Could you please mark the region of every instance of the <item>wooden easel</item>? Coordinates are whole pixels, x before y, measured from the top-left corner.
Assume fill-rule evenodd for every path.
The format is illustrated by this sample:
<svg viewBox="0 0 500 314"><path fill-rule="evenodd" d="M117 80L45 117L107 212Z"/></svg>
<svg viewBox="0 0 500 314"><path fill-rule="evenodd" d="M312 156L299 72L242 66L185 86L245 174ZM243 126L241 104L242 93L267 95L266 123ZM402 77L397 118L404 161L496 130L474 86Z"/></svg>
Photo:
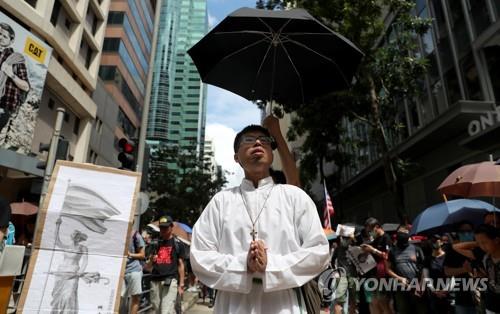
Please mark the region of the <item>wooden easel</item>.
<svg viewBox="0 0 500 314"><path fill-rule="evenodd" d="M8 308L15 276L4 276L0 277L0 313L7 313Z"/></svg>

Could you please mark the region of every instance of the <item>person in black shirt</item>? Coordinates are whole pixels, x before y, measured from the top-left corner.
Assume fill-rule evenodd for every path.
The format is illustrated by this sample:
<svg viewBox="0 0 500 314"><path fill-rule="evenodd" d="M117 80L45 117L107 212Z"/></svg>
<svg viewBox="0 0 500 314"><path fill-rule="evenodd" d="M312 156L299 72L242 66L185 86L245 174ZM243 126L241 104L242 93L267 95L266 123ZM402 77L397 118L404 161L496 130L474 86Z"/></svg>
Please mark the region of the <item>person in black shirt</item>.
<svg viewBox="0 0 500 314"><path fill-rule="evenodd" d="M369 273L368 277L373 278L383 278L388 277L385 268L385 262L388 257L388 252L392 245L392 241L390 237L383 229L381 225L376 218L370 217L365 222L365 228L374 240L369 244L365 244L361 245L365 252L371 253L377 262L377 267ZM390 304L390 296L389 292L376 290L377 291L371 291L371 296L369 291L365 291L365 296L368 295L367 299L371 297L370 304L370 313L374 314L383 313L393 313Z"/></svg>
<svg viewBox="0 0 500 314"><path fill-rule="evenodd" d="M184 278L185 272L183 258L184 256L183 247L176 238L172 235L173 223L172 217L166 216L160 218L159 222L160 232L160 238L156 247L152 258L150 264L152 263L151 288L151 302L155 313L167 314L171 314L175 313L175 309L178 297L182 297L184 290Z"/></svg>
<svg viewBox="0 0 500 314"><path fill-rule="evenodd" d="M451 312L449 298L449 291L436 289L438 280L443 280L447 277L444 272L444 262L446 254L443 248L444 244L443 238L438 235L434 235L431 240L432 252L429 257L427 267L429 271L428 277L432 280L433 285L433 289L425 290L428 292L430 300L430 308L432 313L441 313L445 314Z"/></svg>
<svg viewBox="0 0 500 314"><path fill-rule="evenodd" d="M394 292L394 297L395 303L398 313L402 314L419 313L423 314L427 312L426 301L423 297L420 290L416 291L411 289L406 289L412 280L420 280L422 273L424 260L424 256L421 248L409 243L409 230L405 227L399 227L397 231L397 237L396 244L389 252L389 256L386 265L387 274L401 283L403 287Z"/></svg>
<svg viewBox="0 0 500 314"><path fill-rule="evenodd" d="M450 247L446 252L444 263L444 270L447 277L451 277L460 278L460 280L466 280L470 278L470 274L472 271L470 260L457 252ZM461 287L456 287L460 290L455 292L455 313L460 314L464 313L467 314L475 314L476 312L475 306L476 305L471 291L463 291ZM465 221L457 224L457 234L459 242L473 241L472 223Z"/></svg>
<svg viewBox="0 0 500 314"><path fill-rule="evenodd" d="M486 254L485 258L483 259L484 269L488 278L487 289L484 294L485 298L485 303L486 313L500 313L500 230L490 225L480 225L475 232L475 239L479 246Z"/></svg>

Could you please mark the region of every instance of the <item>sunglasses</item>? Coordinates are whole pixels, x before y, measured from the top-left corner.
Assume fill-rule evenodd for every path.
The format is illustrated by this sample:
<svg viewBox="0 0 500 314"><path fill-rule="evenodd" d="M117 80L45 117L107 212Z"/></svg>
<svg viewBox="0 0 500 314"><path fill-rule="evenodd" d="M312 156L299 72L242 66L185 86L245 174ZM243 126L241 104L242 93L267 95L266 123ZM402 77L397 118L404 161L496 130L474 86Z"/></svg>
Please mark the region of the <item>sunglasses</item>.
<svg viewBox="0 0 500 314"><path fill-rule="evenodd" d="M248 145L252 145L256 143L256 142L258 139L260 143L264 145L271 145L274 141L274 139L272 137L268 136L243 136L241 139L240 144Z"/></svg>

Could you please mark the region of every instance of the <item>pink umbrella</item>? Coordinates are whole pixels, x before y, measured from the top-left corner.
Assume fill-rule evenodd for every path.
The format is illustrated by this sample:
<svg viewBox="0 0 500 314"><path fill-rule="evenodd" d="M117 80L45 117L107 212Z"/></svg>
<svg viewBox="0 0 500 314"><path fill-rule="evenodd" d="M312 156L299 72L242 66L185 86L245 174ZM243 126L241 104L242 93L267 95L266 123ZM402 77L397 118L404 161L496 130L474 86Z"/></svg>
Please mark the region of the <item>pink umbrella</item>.
<svg viewBox="0 0 500 314"><path fill-rule="evenodd" d="M15 203L11 203L10 205L12 210L12 214L17 215L23 215L27 216L36 214L38 211L38 207L28 202L19 202Z"/></svg>
<svg viewBox="0 0 500 314"><path fill-rule="evenodd" d="M453 195L465 197L473 197L488 196L493 197L500 196L500 165L495 162L489 161L462 166L457 169L446 178L437 189L441 193L447 195Z"/></svg>

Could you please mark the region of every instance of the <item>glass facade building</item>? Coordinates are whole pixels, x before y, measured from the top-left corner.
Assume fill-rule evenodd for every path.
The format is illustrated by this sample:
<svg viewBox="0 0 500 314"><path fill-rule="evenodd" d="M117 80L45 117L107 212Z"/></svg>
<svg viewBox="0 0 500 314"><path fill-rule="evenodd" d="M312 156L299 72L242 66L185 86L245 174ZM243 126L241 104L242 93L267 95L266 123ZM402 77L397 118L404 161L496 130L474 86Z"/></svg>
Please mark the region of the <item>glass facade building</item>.
<svg viewBox="0 0 500 314"><path fill-rule="evenodd" d="M112 0L107 20L107 26L103 46L103 54L99 71L99 76L119 107L118 115L115 117L116 127L113 131L115 139L115 148L118 139L125 136L130 139L138 137L140 128L146 90L146 83L149 70L149 63L151 56L156 0Z"/></svg>
<svg viewBox="0 0 500 314"><path fill-rule="evenodd" d="M181 147L196 146L202 156L203 152L206 117L206 86L202 83L197 70L186 51L197 42L207 33L208 27L206 0L165 0L162 4L157 46L153 72L153 78L147 137L149 143L153 145L158 144L178 145Z"/></svg>
<svg viewBox="0 0 500 314"><path fill-rule="evenodd" d="M421 82L422 95L415 99L396 100L399 108L399 122L405 127L403 133L389 137L392 154L411 162L414 166L411 172L403 178L405 209L411 218L425 208L443 200L436 190L439 184L451 171L464 164L487 160L491 154L494 159L500 157L500 142L494 140L500 127L500 115L497 106L500 95L500 75L498 69L500 50L500 2L495 0L417 0L414 14L432 18L432 25L428 32L419 38L419 50L415 53L429 59L429 70ZM384 175L380 151L369 139L369 129L366 125L346 122L347 137L368 143L365 147L343 147L356 156L352 166L342 171L342 187L338 194L343 210L351 219L360 220L373 214L382 219L396 219L392 197L384 183Z"/></svg>

